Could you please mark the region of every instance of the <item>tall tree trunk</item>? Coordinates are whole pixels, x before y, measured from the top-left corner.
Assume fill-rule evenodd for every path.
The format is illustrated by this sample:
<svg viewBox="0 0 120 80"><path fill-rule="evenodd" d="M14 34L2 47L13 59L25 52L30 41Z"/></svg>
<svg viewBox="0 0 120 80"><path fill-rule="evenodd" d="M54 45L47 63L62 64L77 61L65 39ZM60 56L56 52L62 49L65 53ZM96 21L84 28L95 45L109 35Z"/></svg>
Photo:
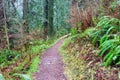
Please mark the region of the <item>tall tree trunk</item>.
<svg viewBox="0 0 120 80"><path fill-rule="evenodd" d="M24 30L27 32L29 32L28 23L28 0L23 0L23 19L25 20L24 25Z"/></svg>
<svg viewBox="0 0 120 80"><path fill-rule="evenodd" d="M2 1L3 0L0 0L0 28L2 26L4 17L3 9L3 5L1 4L3 4Z"/></svg>
<svg viewBox="0 0 120 80"><path fill-rule="evenodd" d="M48 34L48 0L45 0L44 6L44 10L45 18L46 19L44 23L44 39L46 39Z"/></svg>
<svg viewBox="0 0 120 80"><path fill-rule="evenodd" d="M53 35L54 33L54 25L53 21L54 13L54 0L49 0L48 3L48 14L49 14L48 18L50 31L50 33L49 31L50 35Z"/></svg>
<svg viewBox="0 0 120 80"><path fill-rule="evenodd" d="M44 23L44 36L45 38L48 34L48 32L51 37L54 33L54 26L53 22L54 12L54 0L45 0L44 12L45 14L46 21Z"/></svg>
<svg viewBox="0 0 120 80"><path fill-rule="evenodd" d="M6 20L7 20L5 7L4 2L4 0L2 0L3 5L3 9L4 19L4 27L6 35L7 46L9 50L10 49L9 45L10 47L9 40L8 33L7 29L8 31L7 24Z"/></svg>

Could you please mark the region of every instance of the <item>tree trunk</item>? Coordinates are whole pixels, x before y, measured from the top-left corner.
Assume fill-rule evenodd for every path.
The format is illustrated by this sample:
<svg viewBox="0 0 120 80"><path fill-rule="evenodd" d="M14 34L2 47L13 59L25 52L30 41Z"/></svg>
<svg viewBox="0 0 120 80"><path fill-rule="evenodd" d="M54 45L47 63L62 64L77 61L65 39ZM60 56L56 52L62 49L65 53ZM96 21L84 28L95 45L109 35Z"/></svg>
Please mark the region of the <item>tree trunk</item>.
<svg viewBox="0 0 120 80"><path fill-rule="evenodd" d="M53 23L54 11L54 0L45 0L44 12L45 14L46 21L44 23L44 38L45 36L45 39L48 34L48 32L51 37L54 33L54 27Z"/></svg>
<svg viewBox="0 0 120 80"><path fill-rule="evenodd" d="M49 0L48 3L48 11L49 17L48 15L49 27L50 29L49 34L52 36L54 33L54 25L53 21L54 13L54 0Z"/></svg>
<svg viewBox="0 0 120 80"><path fill-rule="evenodd" d="M25 20L24 24L24 28L25 32L29 32L28 23L28 0L23 0L23 19Z"/></svg>
<svg viewBox="0 0 120 80"><path fill-rule="evenodd" d="M44 39L46 39L48 34L48 0L45 0L44 6L44 10L45 18L46 19L44 23Z"/></svg>
<svg viewBox="0 0 120 80"><path fill-rule="evenodd" d="M9 50L10 48L10 46L8 34L7 21L5 20L7 20L5 7L4 2L4 0L2 0L3 5L3 9L4 19L4 27L6 35L7 46Z"/></svg>

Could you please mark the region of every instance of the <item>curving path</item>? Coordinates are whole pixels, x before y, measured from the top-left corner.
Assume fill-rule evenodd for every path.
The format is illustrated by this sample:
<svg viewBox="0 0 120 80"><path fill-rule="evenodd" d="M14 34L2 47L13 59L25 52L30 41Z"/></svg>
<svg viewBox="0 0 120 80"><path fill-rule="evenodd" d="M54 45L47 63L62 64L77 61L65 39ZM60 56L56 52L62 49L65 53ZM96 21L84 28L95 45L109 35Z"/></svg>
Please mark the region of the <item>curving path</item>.
<svg viewBox="0 0 120 80"><path fill-rule="evenodd" d="M35 74L35 79L33 80L67 80L64 74L64 69L63 68L64 64L63 64L61 56L59 54L58 50L60 47L63 41L64 40L60 40L55 44L57 45L55 45L51 48L46 51L42 56L42 62L39 67L39 72Z"/></svg>

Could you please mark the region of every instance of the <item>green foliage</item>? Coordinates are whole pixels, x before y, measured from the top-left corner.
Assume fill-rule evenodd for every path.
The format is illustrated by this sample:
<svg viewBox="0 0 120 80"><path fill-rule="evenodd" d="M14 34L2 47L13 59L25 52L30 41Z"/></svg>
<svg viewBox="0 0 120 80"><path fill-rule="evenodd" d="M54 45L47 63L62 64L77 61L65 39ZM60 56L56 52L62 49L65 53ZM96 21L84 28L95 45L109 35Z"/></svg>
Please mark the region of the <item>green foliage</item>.
<svg viewBox="0 0 120 80"><path fill-rule="evenodd" d="M54 40L52 40L48 38L45 42L45 40L38 40L34 41L32 45L30 47L29 52L33 54L34 53L39 53L43 51L48 48L50 44L52 44Z"/></svg>
<svg viewBox="0 0 120 80"><path fill-rule="evenodd" d="M105 66L109 66L109 65L118 63L120 59L119 60L120 52L120 35L119 37L112 39L107 40L102 43L100 47L100 56L103 56L105 57L104 58ZM104 55L105 55L106 56L104 56Z"/></svg>
<svg viewBox="0 0 120 80"><path fill-rule="evenodd" d="M40 59L38 55L37 57L35 57L32 61L32 65L31 63L29 73L36 72L38 70L38 66L40 62Z"/></svg>
<svg viewBox="0 0 120 80"><path fill-rule="evenodd" d="M64 28L60 29L60 30L56 32L56 37L58 38L63 36L64 35L68 34L69 32L67 29Z"/></svg>
<svg viewBox="0 0 120 80"><path fill-rule="evenodd" d="M40 57L43 51L44 51L52 45L55 40L51 39L48 38L45 42L45 40L39 40L31 41L30 44L26 46L27 48L25 51L25 47L22 47L24 48L18 51L12 50L3 49L5 50L0 51L0 65L1 69L0 70L2 70L5 68L3 67L9 68L8 64L9 65L10 65L14 67L12 70L11 68L9 72L6 71L1 73L3 74L6 73L6 75L4 75L6 80L7 79L8 79L7 75L16 77L12 79L11 77L11 80L16 80L16 78L22 78L19 80L23 79L21 80L30 80L29 76L28 76L24 74L28 74L31 75L32 73L37 71L39 63L40 63ZM14 74L17 73L19 74ZM0 77L2 76L1 74ZM18 65L15 65L16 64Z"/></svg>
<svg viewBox="0 0 120 80"><path fill-rule="evenodd" d="M94 44L99 41L100 41L100 40L102 36L111 34L116 33L120 31L120 20L118 20L118 19L107 16L103 16L105 17L100 18L100 22L98 23L96 27L96 32L92 35L94 35L93 44Z"/></svg>
<svg viewBox="0 0 120 80"><path fill-rule="evenodd" d="M69 25L67 21L69 18L69 14L70 10L71 6L70 8L71 2L70 0L54 0L54 26L57 26L55 28L59 27L58 28L58 30L62 28L67 28L68 24ZM64 2L64 3L63 4L63 2ZM60 3L61 3L61 4L60 5Z"/></svg>
<svg viewBox="0 0 120 80"><path fill-rule="evenodd" d="M17 73L12 76L15 76L19 77L23 80L31 80L30 76L25 74L17 74Z"/></svg>
<svg viewBox="0 0 120 80"><path fill-rule="evenodd" d="M92 77L94 76L94 75L91 69L90 68L88 72L86 68L86 67L88 68L87 66L90 64L86 64L86 63L82 56L83 56L88 53L92 54L91 53L89 48L88 50L88 46L86 49L87 43L88 45L87 41L83 40L83 37L85 37L85 36L81 36L81 34L79 35L77 34L76 36L78 37L71 36L73 37L69 37L64 40L64 42L59 50L63 58L63 60L65 64L65 74L68 80L92 80L90 76L91 73ZM82 37L79 39L77 38ZM89 78L88 76L89 73ZM84 34L83 32L82 34ZM85 41L85 45L84 43Z"/></svg>
<svg viewBox="0 0 120 80"><path fill-rule="evenodd" d="M17 59L20 55L20 53L16 51L12 50L5 49L1 51L0 52L0 64L7 65L7 62L12 62L12 61Z"/></svg>
<svg viewBox="0 0 120 80"><path fill-rule="evenodd" d="M118 7L116 6L119 5L119 0L114 0L114 1L110 3L110 7L112 11L116 9L114 8Z"/></svg>
<svg viewBox="0 0 120 80"><path fill-rule="evenodd" d="M76 35L78 32L76 28L72 28L71 30L71 34L74 35Z"/></svg>
<svg viewBox="0 0 120 80"><path fill-rule="evenodd" d="M88 37L91 41L92 40L94 36L93 37L93 33L97 30L94 28L90 28L86 29L81 35L84 37Z"/></svg>
<svg viewBox="0 0 120 80"><path fill-rule="evenodd" d="M40 50L40 46L38 45L34 45L36 46L31 46L29 52L32 54L38 53L42 50Z"/></svg>
<svg viewBox="0 0 120 80"><path fill-rule="evenodd" d="M93 41L94 44L99 43L99 45L98 45L100 49L100 54L98 54L104 58L104 60L103 58L104 64L105 66L116 65L118 65L120 61L119 56L120 58L120 34L119 36L120 28L120 20L118 19L107 16L103 16L105 17L100 18L100 22L97 24L95 33L93 33L94 38Z"/></svg>
<svg viewBox="0 0 120 80"><path fill-rule="evenodd" d="M2 74L0 74L0 80L5 80Z"/></svg>

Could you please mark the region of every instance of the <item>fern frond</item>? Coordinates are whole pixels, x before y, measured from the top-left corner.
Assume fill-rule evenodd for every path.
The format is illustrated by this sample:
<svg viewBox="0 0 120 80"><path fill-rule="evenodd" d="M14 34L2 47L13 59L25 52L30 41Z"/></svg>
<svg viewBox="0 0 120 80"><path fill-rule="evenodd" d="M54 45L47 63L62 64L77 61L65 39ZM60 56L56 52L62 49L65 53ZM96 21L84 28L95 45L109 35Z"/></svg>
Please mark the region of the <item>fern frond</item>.
<svg viewBox="0 0 120 80"><path fill-rule="evenodd" d="M109 40L108 40L103 43L100 47L101 51L100 49L100 56L103 56L106 51L110 49L113 45L114 41L115 42L117 41L113 39Z"/></svg>
<svg viewBox="0 0 120 80"><path fill-rule="evenodd" d="M111 32L112 33L115 29L116 31L116 27L112 26L107 30L106 34L109 34Z"/></svg>
<svg viewBox="0 0 120 80"><path fill-rule="evenodd" d="M105 41L108 40L108 35L104 35L100 40L100 44L101 44Z"/></svg>
<svg viewBox="0 0 120 80"><path fill-rule="evenodd" d="M19 74L17 73L12 76L17 76L21 78L22 79L27 80L31 80L30 76L25 74Z"/></svg>

